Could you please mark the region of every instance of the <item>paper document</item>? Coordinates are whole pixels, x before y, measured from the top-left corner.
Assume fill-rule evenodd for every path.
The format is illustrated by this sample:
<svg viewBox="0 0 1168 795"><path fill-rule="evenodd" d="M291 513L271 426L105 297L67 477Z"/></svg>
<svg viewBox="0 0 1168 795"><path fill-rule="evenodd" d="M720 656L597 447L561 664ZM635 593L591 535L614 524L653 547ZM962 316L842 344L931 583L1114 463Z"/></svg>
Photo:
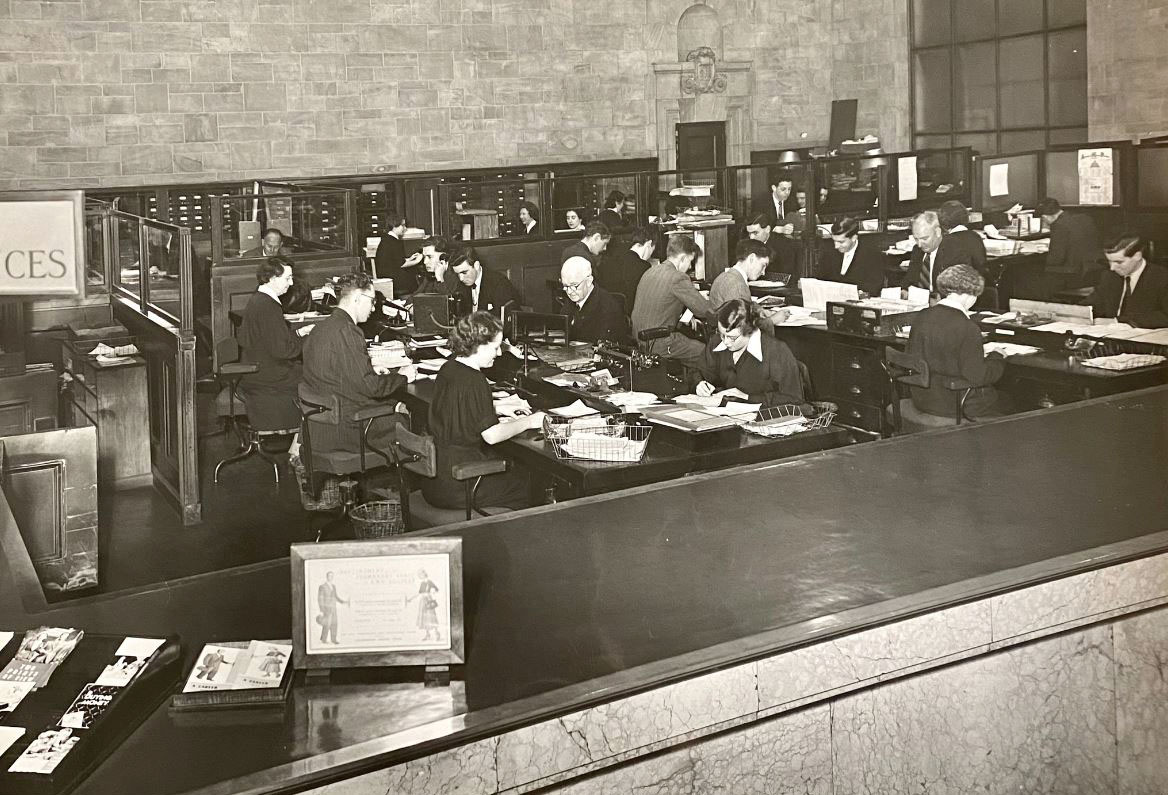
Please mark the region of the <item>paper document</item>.
<svg viewBox="0 0 1168 795"><path fill-rule="evenodd" d="M858 285L807 278L800 278L799 283L800 289L803 295L803 307L821 311L826 309L827 301L838 302L858 300Z"/></svg>
<svg viewBox="0 0 1168 795"><path fill-rule="evenodd" d="M898 200L903 202L916 200L918 195L917 172L917 156L912 156L898 158Z"/></svg>
<svg viewBox="0 0 1168 795"><path fill-rule="evenodd" d="M592 415L599 414L597 410L585 404L581 400L577 400L567 406L549 409L549 413L562 417L569 418L574 418Z"/></svg>
<svg viewBox="0 0 1168 795"><path fill-rule="evenodd" d="M990 165L990 181L989 196L994 197L1005 196L1009 194L1009 163L999 163Z"/></svg>
<svg viewBox="0 0 1168 795"><path fill-rule="evenodd" d="M1111 149L1080 149L1078 153L1078 192L1080 205L1111 205L1113 201L1113 158Z"/></svg>
<svg viewBox="0 0 1168 795"><path fill-rule="evenodd" d="M1141 342L1162 345L1168 345L1168 329L1159 329L1153 330L1139 329L1143 333L1131 338Z"/></svg>
<svg viewBox="0 0 1168 795"><path fill-rule="evenodd" d="M1017 355L1026 355L1040 352L1042 350L1037 347L1004 342L988 342L983 345L984 354L988 355L992 353L996 353L1006 357Z"/></svg>
<svg viewBox="0 0 1168 795"><path fill-rule="evenodd" d="M1166 357L1157 355L1124 353L1110 356L1097 357L1081 362L1085 366L1117 371L1133 369L1161 364L1166 361Z"/></svg>
<svg viewBox="0 0 1168 795"><path fill-rule="evenodd" d="M531 405L524 399L515 395L510 395L504 398L495 400L494 405L496 415L501 418L513 418L522 415L531 414Z"/></svg>

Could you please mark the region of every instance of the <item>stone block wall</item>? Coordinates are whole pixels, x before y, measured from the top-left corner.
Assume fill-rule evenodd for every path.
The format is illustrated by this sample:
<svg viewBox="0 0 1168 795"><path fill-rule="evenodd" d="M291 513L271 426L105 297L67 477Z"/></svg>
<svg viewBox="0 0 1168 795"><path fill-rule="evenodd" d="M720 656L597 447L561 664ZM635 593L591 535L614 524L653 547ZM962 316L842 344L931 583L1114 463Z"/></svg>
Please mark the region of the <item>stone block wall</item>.
<svg viewBox="0 0 1168 795"><path fill-rule="evenodd" d="M653 62L677 61L677 22L688 0L108 0L0 0L0 189L104 186L450 168L656 155L654 112L647 94ZM757 94L753 149L826 139L832 96L861 96L861 117L897 130L887 111L901 112L908 99L893 97L900 85L875 76L849 77L897 60L903 47L903 8L875 29L855 8L862 0L710 0L723 27L725 59L753 61ZM887 47L872 37L888 33L901 39ZM843 46L864 37L862 48ZM900 7L906 0L879 0ZM845 71L834 77L837 59Z"/></svg>
<svg viewBox="0 0 1168 795"><path fill-rule="evenodd" d="M1168 133L1168 84L1162 45L1168 35L1168 0L1088 0L1088 111L1089 133L1092 140L1121 140Z"/></svg>

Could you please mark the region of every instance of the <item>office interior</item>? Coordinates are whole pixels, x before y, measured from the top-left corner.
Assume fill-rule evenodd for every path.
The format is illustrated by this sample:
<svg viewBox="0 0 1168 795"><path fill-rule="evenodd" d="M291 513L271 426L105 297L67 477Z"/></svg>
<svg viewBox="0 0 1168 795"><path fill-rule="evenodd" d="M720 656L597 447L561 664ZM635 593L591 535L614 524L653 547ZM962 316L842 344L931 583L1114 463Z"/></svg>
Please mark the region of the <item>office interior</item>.
<svg viewBox="0 0 1168 795"><path fill-rule="evenodd" d="M1121 10L1101 0L779 0L654 3L573 0L288 3L0 2L0 202L83 191L83 289L75 296L0 296L0 640L5 664L28 629L71 626L87 633L56 685L87 685L124 637L167 639L106 720L80 736L56 775L8 770L41 732L65 725L51 686L0 718L25 734L0 753L0 793L295 793L1168 792L1168 497L1168 323L1123 315L1139 285L1109 267L1138 248L1146 294L1168 265L1168 105L1159 45L1168 17L1160 0ZM360 324L372 357L420 368L356 423L405 417L388 456L362 436L359 456L313 456L311 438L327 410L301 395L296 419L271 432L240 384L252 371L239 339L261 265L277 254L290 268L303 304L283 306L284 322L303 341L339 308L331 283L356 271L372 276L373 319ZM320 621L304 620L306 556L446 539L459 541L456 661L305 663ZM643 330L634 310L646 291L600 283L619 255L648 239L656 270L682 237L700 248L683 281L706 297L754 236L771 258L746 290L796 367L800 400L686 403L713 375L674 358L665 342L679 334L712 351L731 331L714 314ZM438 380L457 318L488 306L453 276L411 296L436 239L507 280L518 297L502 312L503 353L486 369L498 411L541 412L542 422L493 446L454 507L429 504ZM967 319L980 336L1004 410L974 415L978 383L930 368L912 332L947 297L932 271L918 294L919 226L949 202L984 250ZM274 703L183 709L172 697L204 661L204 644L255 639L292 644L287 687ZM603 216L607 249L591 255L591 289L615 294L627 329L619 338L571 342L577 309L563 260ZM1092 231L1089 268L1072 279L1049 265L1060 213ZM875 291L831 269L848 226L875 264ZM522 474L528 508L476 504L476 477ZM592 454L570 445L569 406L585 411ZM390 281L378 253L405 219L400 256ZM952 411L931 415L915 397L932 388Z"/></svg>

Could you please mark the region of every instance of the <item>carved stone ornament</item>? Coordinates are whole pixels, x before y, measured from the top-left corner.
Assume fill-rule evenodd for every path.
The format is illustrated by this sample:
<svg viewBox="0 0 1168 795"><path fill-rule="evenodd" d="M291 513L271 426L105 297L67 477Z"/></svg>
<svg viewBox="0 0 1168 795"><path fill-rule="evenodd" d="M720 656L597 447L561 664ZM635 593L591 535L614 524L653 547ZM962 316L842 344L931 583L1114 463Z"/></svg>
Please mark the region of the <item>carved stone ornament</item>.
<svg viewBox="0 0 1168 795"><path fill-rule="evenodd" d="M716 64L716 53L711 47L702 46L689 52L685 60L694 64L693 74L682 75L682 93L697 95L703 93L723 93L727 87L727 80L725 76L717 73Z"/></svg>

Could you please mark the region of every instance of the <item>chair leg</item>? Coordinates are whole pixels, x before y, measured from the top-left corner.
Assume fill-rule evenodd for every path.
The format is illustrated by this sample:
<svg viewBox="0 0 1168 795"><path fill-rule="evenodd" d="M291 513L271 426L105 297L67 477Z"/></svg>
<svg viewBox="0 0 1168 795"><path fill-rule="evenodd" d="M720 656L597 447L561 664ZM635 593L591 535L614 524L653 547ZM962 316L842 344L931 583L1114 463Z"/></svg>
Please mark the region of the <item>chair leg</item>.
<svg viewBox="0 0 1168 795"><path fill-rule="evenodd" d="M257 441L256 446L258 454L272 465L274 473L275 483L278 487L280 481L279 466L279 460L263 449L261 444Z"/></svg>
<svg viewBox="0 0 1168 795"><path fill-rule="evenodd" d="M236 455L223 459L216 465L213 477L213 482L217 484L220 470L226 465L246 459L253 453L259 451L259 442L253 439Z"/></svg>

